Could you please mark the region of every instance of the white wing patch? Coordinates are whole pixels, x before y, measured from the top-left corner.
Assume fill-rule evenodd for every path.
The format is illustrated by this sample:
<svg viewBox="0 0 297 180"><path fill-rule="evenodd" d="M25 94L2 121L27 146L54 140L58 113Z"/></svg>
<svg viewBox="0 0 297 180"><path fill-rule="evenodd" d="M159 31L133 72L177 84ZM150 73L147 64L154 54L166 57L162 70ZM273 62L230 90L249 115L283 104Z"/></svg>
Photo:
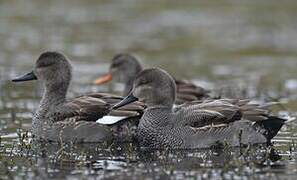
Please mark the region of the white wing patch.
<svg viewBox="0 0 297 180"><path fill-rule="evenodd" d="M126 116L105 116L101 118L96 121L97 123L102 124L109 125L114 124L118 122L127 118L129 117Z"/></svg>

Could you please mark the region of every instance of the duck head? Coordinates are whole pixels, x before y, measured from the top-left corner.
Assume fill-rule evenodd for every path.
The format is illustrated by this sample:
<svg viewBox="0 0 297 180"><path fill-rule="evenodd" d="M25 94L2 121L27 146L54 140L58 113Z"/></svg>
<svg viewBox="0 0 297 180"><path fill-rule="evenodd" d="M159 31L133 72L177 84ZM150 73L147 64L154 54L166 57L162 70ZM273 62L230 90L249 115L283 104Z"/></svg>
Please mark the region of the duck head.
<svg viewBox="0 0 297 180"><path fill-rule="evenodd" d="M98 85L111 81L112 79L113 81L125 84L125 91L129 91L123 94L127 95L132 87L133 81L136 76L142 69L142 67L139 61L133 56L129 54L125 54L121 53L123 54L118 54L113 57L108 73L98 78L93 82Z"/></svg>
<svg viewBox="0 0 297 180"><path fill-rule="evenodd" d="M16 78L11 81L16 82L18 82L34 80L39 80L45 83L46 88L49 89L58 89L61 87L68 87L69 84L71 80L72 74L72 69L71 65L67 59L63 54L56 52L44 52L38 58L32 71L22 76Z"/></svg>
<svg viewBox="0 0 297 180"><path fill-rule="evenodd" d="M172 108L176 98L176 85L172 77L165 71L159 68L152 68L148 69L142 71L135 79L133 84L133 88L129 95L125 98L119 103L112 108L116 109L137 100L145 103L148 107L152 107L159 106Z"/></svg>

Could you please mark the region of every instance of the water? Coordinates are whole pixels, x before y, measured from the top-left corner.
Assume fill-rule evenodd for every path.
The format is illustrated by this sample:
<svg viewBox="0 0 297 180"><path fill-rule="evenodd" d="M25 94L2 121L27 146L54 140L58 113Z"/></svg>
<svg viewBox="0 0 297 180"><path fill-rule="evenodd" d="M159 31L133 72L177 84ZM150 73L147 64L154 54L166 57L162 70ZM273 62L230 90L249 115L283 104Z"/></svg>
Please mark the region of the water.
<svg viewBox="0 0 297 180"><path fill-rule="evenodd" d="M297 152L296 148L297 128L296 121L286 125L274 140L274 146L279 156L269 157L269 149L263 148L225 149L219 152L214 150L181 151L152 151L140 150L129 144L114 144L111 148L96 144L92 145L68 145L62 147L58 145L32 143L26 131L30 129L32 113L37 106L41 95L42 89L38 83L13 84L8 80L32 69L33 64L40 53L46 50L58 50L66 54L72 61L74 68L74 79L69 93L69 97L85 93L109 91L108 85L98 87L91 84L93 79L107 71L109 61L116 52L131 52L138 56L147 67L158 66L165 69L177 77L190 79L195 82L218 93L229 92L228 87L236 85L237 90L229 96L248 96L260 101L277 101L283 104L274 106L273 113L282 116L297 116L297 78L296 74L297 60L297 10L297 2L293 0L285 0L281 2L274 0L251 1L247 0L220 0L215 2L191 0L185 2L160 0L147 1L143 0L105 1L84 0L66 1L45 1L29 0L27 1L0 1L0 133L1 137L0 154L0 179L32 179L36 178L97 179L103 178L136 179L154 178L165 179L182 179L186 178L199 179L209 178L216 179L246 179L250 178L281 179L296 179L297 171ZM225 90L217 91L222 86Z"/></svg>

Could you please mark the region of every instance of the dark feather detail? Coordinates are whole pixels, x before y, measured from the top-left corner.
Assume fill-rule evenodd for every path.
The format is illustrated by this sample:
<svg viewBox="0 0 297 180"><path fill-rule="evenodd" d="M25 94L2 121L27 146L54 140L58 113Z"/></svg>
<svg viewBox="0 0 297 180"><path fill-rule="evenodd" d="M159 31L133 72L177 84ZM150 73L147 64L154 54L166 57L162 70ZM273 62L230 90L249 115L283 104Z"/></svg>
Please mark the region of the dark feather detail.
<svg viewBox="0 0 297 180"><path fill-rule="evenodd" d="M59 108L60 111L54 111L55 115L56 121L71 119L75 121L96 121L106 115L119 116L124 116L128 118L131 117L139 116L142 114L145 107L142 103L138 102L133 103L117 110L111 110L110 107L119 102L123 99L122 97L104 93L93 93L93 94L81 96L73 99L68 100L63 104L63 108Z"/></svg>
<svg viewBox="0 0 297 180"><path fill-rule="evenodd" d="M267 139L269 141L275 136L276 136L278 132L284 124L286 120L284 119L273 116L269 116L267 120L261 121L257 121L253 126L259 129L265 130L266 131L261 131L262 133Z"/></svg>
<svg viewBox="0 0 297 180"><path fill-rule="evenodd" d="M176 85L177 89L177 95L176 104L181 104L185 102L188 102L197 100L204 99L209 97L208 93L210 92L208 91L203 88L199 86L197 86L190 82L179 80L175 80Z"/></svg>

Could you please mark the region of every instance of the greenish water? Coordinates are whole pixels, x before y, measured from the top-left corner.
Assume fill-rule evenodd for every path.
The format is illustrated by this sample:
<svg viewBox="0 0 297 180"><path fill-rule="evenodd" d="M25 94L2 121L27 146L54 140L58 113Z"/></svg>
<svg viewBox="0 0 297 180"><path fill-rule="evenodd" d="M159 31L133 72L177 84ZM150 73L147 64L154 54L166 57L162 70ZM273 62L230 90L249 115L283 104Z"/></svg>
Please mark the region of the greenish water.
<svg viewBox="0 0 297 180"><path fill-rule="evenodd" d="M136 179L154 178L163 179L182 179L186 178L199 179L247 179L251 178L296 179L297 173L297 152L296 148L297 132L296 121L286 125L275 139L274 145L277 152L281 157L277 161L269 156L266 148L234 149L225 149L221 151L206 150L179 152L150 151L140 150L129 144L114 144L111 148L96 144L83 146L71 145L63 147L52 144L34 144L26 134L26 130L30 129L32 112L38 105L42 90L38 83L13 84L8 80L30 70L39 54L46 50L57 50L66 54L71 60L74 67L74 79L69 93L69 97L90 92L101 92L110 90L108 85L98 87L91 84L95 77L107 71L109 61L115 53L128 52L137 55L147 67L156 66L162 67L178 78L185 78L214 91L214 94L228 92L229 87L236 87L231 96L249 96L260 102L275 101L282 103L273 107L273 113L283 116L297 116L297 76L296 72L297 62L297 2L293 0L262 0L258 1L242 0L221 0L209 2L205 0L173 1L156 0L150 1L141 0L107 1L86 0L62 1L14 0L10 1L0 1L0 150L0 179L57 179L61 178L72 179L99 179L103 178ZM226 90L220 91L221 87Z"/></svg>

